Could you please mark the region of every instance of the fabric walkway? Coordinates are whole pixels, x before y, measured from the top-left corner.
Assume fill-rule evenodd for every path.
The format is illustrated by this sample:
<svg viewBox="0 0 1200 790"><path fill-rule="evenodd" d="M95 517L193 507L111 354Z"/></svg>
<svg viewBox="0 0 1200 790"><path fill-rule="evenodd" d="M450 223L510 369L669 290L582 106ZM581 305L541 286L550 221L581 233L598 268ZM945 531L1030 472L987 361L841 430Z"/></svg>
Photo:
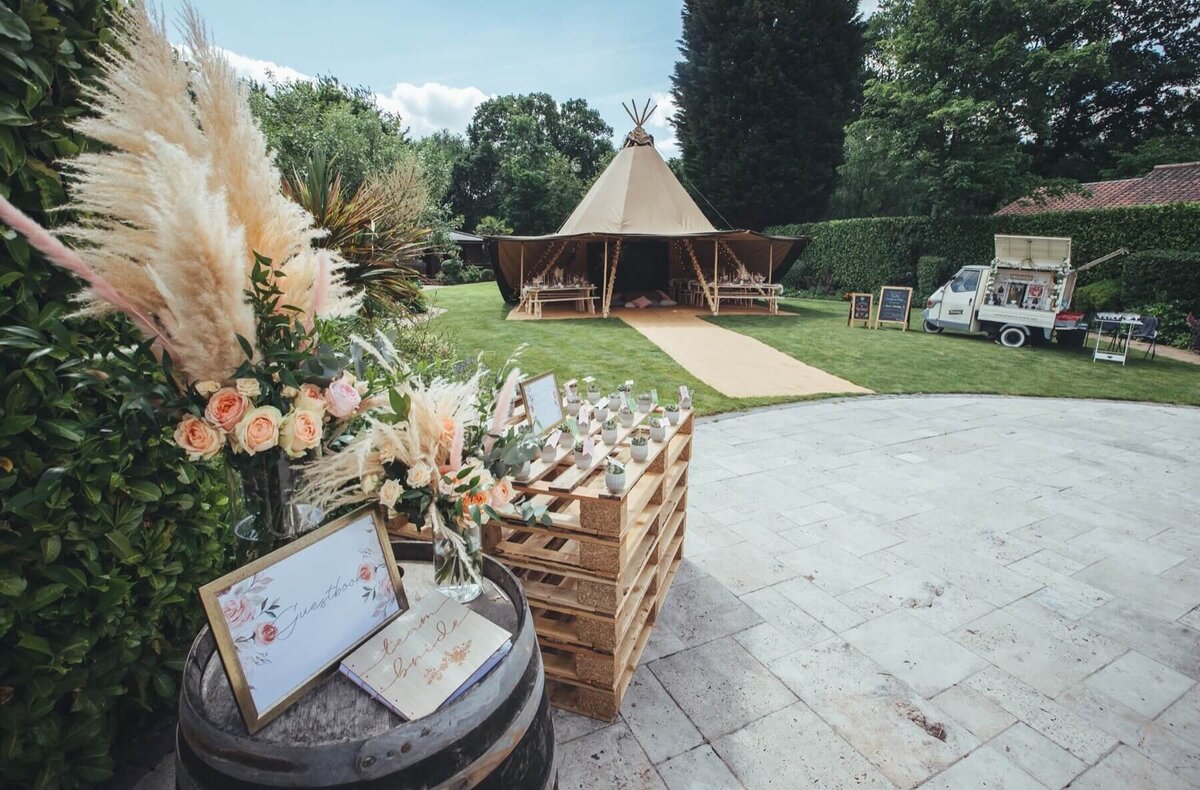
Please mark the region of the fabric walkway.
<svg viewBox="0 0 1200 790"><path fill-rule="evenodd" d="M675 309L659 308L643 310L618 310L613 313L654 343L690 373L726 396L733 397L804 395L827 393L868 393L872 391L799 361L755 339L723 328L704 320L688 308ZM776 316L774 320L791 320L785 316Z"/></svg>

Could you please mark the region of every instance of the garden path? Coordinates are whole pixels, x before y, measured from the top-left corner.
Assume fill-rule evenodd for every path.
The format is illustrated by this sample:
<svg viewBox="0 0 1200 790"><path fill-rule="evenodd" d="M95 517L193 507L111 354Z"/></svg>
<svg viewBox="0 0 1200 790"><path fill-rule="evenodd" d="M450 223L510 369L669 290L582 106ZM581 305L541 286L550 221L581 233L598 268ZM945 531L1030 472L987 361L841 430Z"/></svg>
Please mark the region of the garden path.
<svg viewBox="0 0 1200 790"><path fill-rule="evenodd" d="M622 310L614 313L661 349L692 375L729 397L798 396L832 393L863 394L872 391L801 362L751 337L723 328L705 320L693 308ZM797 320L792 316L780 315L777 320Z"/></svg>

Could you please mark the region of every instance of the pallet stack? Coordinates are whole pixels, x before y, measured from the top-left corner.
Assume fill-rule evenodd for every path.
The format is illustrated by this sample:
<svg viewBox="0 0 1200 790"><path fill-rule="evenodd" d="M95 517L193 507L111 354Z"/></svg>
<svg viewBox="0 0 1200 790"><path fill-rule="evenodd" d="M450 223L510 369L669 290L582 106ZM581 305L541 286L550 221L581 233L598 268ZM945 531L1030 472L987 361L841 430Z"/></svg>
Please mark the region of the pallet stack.
<svg viewBox="0 0 1200 790"><path fill-rule="evenodd" d="M647 417L641 413L633 427L620 429L613 445L601 443L598 422L588 426L596 448L594 463L584 469L576 468L571 448L557 450L554 461L534 460L529 478L514 485L518 492L547 509L553 524L529 526L518 520L490 523L484 530L484 550L506 564L522 582L535 622L553 705L595 718L614 720L682 557L694 413L683 409L677 426L668 426L664 442L649 441L646 461L632 462L629 441ZM618 495L607 492L604 480L605 460L613 456L626 465L626 489ZM429 539L428 530L418 534L410 524L394 524L394 533L410 539ZM514 420L523 418L519 408Z"/></svg>

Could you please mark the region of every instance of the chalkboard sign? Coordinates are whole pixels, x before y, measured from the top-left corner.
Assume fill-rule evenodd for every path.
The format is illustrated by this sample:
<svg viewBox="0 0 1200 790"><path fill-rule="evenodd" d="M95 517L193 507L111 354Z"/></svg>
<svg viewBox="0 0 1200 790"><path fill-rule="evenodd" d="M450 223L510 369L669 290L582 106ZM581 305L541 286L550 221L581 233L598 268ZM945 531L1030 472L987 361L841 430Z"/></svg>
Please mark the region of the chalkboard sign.
<svg viewBox="0 0 1200 790"><path fill-rule="evenodd" d="M881 323L891 323L900 324L906 332L908 328L909 309L911 301L912 291L911 287L883 286L881 290L881 294L877 316L875 322L875 328L878 329Z"/></svg>
<svg viewBox="0 0 1200 790"><path fill-rule="evenodd" d="M850 293L850 310L847 323L848 326L859 321L863 322L865 327L870 325L873 300L873 294L869 293Z"/></svg>

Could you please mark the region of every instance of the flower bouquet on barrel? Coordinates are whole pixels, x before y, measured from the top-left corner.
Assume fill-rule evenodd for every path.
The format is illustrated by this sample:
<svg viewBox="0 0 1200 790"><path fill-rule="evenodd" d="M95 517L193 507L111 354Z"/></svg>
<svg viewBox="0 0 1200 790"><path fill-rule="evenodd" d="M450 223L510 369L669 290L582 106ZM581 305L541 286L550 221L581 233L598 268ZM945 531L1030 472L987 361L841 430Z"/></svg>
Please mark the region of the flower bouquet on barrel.
<svg viewBox="0 0 1200 790"><path fill-rule="evenodd" d="M149 406L181 417L173 436L180 447L197 462L223 455L239 490L232 498L243 536L293 535L301 529L290 493L289 462L312 453L335 437L360 410L365 389L322 340L329 320L355 314L359 300L344 283L340 258L313 245L320 234L308 213L280 193L280 176L248 107L245 88L192 11L186 12L187 63L176 54L161 26L139 4L123 7L114 43L103 51L97 83L84 87L88 111L74 126L100 145L68 161L69 213L76 221L52 234L0 197L0 221L22 235L48 259L84 282L77 315L123 314L138 329L163 366L175 398L158 398Z"/></svg>
<svg viewBox="0 0 1200 790"><path fill-rule="evenodd" d="M545 508L514 501L512 478L540 452L540 441L524 426L507 426L519 375L511 359L500 371L492 371L477 360L473 374L456 377L394 376L403 382L388 391L386 404L366 417L364 428L337 452L326 454L306 465L303 499L328 510L376 500L394 514L402 514L419 528L429 524L434 547L434 578L441 591L460 602L472 601L482 590L482 527L494 519L518 518L527 523L550 523Z"/></svg>

